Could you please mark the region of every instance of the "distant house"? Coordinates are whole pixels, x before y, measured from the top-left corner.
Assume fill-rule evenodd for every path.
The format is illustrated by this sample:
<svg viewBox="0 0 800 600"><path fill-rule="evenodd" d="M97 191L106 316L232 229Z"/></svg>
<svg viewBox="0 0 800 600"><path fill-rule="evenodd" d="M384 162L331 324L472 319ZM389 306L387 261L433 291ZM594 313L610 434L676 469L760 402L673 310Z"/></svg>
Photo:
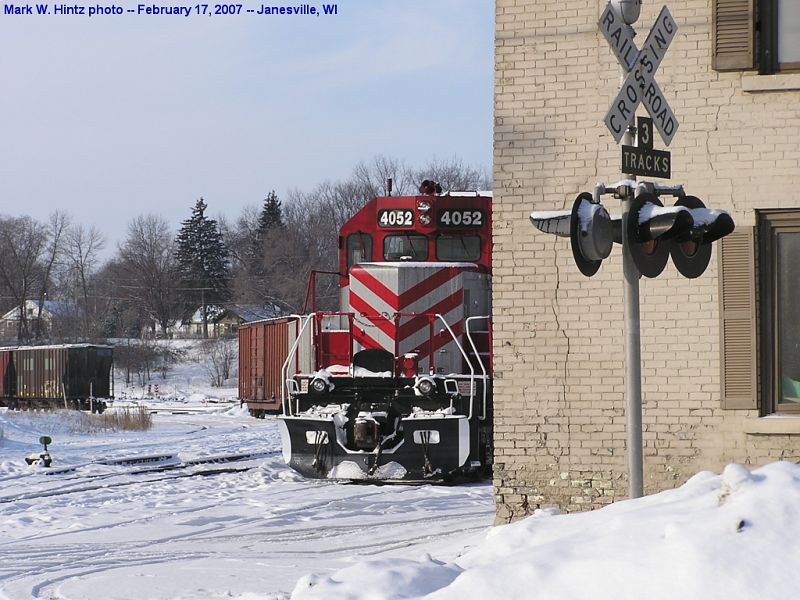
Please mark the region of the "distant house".
<svg viewBox="0 0 800 600"><path fill-rule="evenodd" d="M236 336L240 324L246 322L266 319L280 316L284 313L277 307L273 305L265 307L258 305L230 305L226 306L212 306L209 311L208 326L208 336L214 338ZM189 318L183 320L176 328L174 337L193 338L203 336L203 323L202 312L199 307Z"/></svg>
<svg viewBox="0 0 800 600"><path fill-rule="evenodd" d="M76 306L67 302L48 300L44 301L40 315L38 301L26 300L23 310L28 330L31 334L38 329L43 335L49 335L52 331L54 323L61 319L72 319L78 317L78 310ZM20 305L18 305L0 317L0 339L17 339L21 318Z"/></svg>

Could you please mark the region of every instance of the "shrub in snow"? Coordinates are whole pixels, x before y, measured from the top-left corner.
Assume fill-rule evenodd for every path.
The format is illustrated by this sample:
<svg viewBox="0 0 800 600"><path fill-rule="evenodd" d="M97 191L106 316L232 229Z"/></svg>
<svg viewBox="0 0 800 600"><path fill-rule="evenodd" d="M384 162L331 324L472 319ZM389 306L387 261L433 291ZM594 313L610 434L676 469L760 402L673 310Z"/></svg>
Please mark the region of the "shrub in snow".
<svg viewBox="0 0 800 600"><path fill-rule="evenodd" d="M107 429L133 431L145 431L151 429L153 423L151 414L147 408L143 406L137 406L139 407L119 409L92 417L100 422L101 428Z"/></svg>
<svg viewBox="0 0 800 600"><path fill-rule="evenodd" d="M133 340L127 339L124 344L116 344L114 352L115 367L125 372L125 384L131 384L132 374L136 375L140 385L150 380L153 372L159 373L164 380L170 369L185 357L185 352L179 348L169 344L160 344L153 340Z"/></svg>
<svg viewBox="0 0 800 600"><path fill-rule="evenodd" d="M202 363L210 377L210 382L213 387L222 387L231 376L231 371L238 355L238 345L237 340L227 339L215 339L206 341L201 348Z"/></svg>
<svg viewBox="0 0 800 600"><path fill-rule="evenodd" d="M113 430L121 431L125 430L140 431L149 430L152 426L152 416L144 406L130 409L118 409L110 410L100 415L71 410L7 412L4 416L23 427L53 436L64 433L75 434L90 434L95 432Z"/></svg>

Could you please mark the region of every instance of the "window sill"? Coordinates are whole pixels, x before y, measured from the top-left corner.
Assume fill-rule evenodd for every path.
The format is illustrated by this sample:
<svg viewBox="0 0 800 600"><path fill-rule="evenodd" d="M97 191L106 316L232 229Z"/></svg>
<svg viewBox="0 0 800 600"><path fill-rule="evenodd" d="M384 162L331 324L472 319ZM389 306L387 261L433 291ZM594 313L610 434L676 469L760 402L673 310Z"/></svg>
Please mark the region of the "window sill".
<svg viewBox="0 0 800 600"><path fill-rule="evenodd" d="M749 435L800 435L800 415L798 416L771 416L760 418L752 418L745 421L744 428L744 432Z"/></svg>
<svg viewBox="0 0 800 600"><path fill-rule="evenodd" d="M742 75L742 90L745 92L755 93L764 92L789 91L800 91L800 73L786 73L784 74L767 75L747 74Z"/></svg>

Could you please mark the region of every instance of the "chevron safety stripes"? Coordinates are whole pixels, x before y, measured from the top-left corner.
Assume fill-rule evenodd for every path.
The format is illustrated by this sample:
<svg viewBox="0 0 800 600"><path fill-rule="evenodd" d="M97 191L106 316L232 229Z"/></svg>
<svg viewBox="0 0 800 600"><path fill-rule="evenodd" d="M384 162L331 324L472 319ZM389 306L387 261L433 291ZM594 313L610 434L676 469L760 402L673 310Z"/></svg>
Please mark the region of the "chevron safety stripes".
<svg viewBox="0 0 800 600"><path fill-rule="evenodd" d="M461 274L476 268L463 264L441 263L366 263L353 266L350 271L350 310L355 313L354 341L362 348L382 348L398 356L412 352L419 353L419 363L426 371L431 365L431 355L435 370L445 372L461 371L462 357L456 345L440 320L435 319L435 314L441 314L459 339L464 323L464 296Z"/></svg>

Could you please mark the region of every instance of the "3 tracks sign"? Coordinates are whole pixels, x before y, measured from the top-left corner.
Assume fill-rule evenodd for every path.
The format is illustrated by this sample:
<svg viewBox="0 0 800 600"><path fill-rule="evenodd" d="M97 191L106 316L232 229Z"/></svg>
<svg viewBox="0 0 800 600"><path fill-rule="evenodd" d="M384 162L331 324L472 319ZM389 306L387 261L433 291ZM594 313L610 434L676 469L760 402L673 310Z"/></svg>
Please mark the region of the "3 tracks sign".
<svg viewBox="0 0 800 600"><path fill-rule="evenodd" d="M653 149L653 120L645 117L637 117L637 146L622 145L622 172L631 175L669 179L671 175L671 154L667 151Z"/></svg>

